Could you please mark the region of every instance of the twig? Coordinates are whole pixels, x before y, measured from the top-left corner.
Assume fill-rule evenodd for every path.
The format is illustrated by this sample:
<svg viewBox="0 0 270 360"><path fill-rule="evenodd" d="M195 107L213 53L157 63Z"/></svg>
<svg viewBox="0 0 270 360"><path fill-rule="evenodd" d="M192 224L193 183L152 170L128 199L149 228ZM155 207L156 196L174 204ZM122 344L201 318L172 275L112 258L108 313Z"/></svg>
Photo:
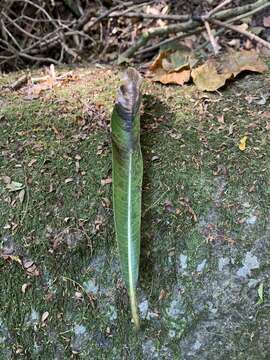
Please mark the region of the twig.
<svg viewBox="0 0 270 360"><path fill-rule="evenodd" d="M126 59L131 57L138 49L147 44L148 41L153 37L166 35L171 33L184 32L189 31L187 30L192 30L200 24L191 20L187 22L182 24L170 25L163 27L155 28L151 29L148 31L144 31L138 41L121 55L120 56L118 63L122 64Z"/></svg>
<svg viewBox="0 0 270 360"><path fill-rule="evenodd" d="M128 12L123 14L122 12L114 12L107 16L113 18L118 17L133 18L152 19L170 20L175 21L187 21L190 19L190 15L174 15L152 14L148 14L140 12Z"/></svg>
<svg viewBox="0 0 270 360"><path fill-rule="evenodd" d="M48 19L38 19L32 18L24 14L21 17L21 19L25 19L30 21L34 23L50 23L51 21L51 20L47 18ZM70 24L70 21L68 20L63 19L62 21L63 23L66 22ZM56 22L57 22L58 19L52 17L51 19Z"/></svg>
<svg viewBox="0 0 270 360"><path fill-rule="evenodd" d="M189 32L178 34L178 35L162 41L154 45L148 47L144 49L140 50L136 52L136 55L140 55L154 50L158 49L162 46L166 45L177 40L180 40L184 38L195 34L200 32L204 29L203 27L199 27L199 28Z"/></svg>
<svg viewBox="0 0 270 360"><path fill-rule="evenodd" d="M157 205L168 192L169 190L168 188L166 191L162 193L160 197L152 204L145 209L143 213L142 217L144 217L146 213Z"/></svg>
<svg viewBox="0 0 270 360"><path fill-rule="evenodd" d="M252 9L249 11L244 13L237 16L232 19L228 20L228 23L237 21L242 19L245 18L249 17L255 14L268 7L270 7L270 2L268 1L256 8Z"/></svg>
<svg viewBox="0 0 270 360"><path fill-rule="evenodd" d="M215 18L219 20L225 20L231 17L234 17L243 14L259 7L265 4L268 4L269 6L269 0L259 0L254 3L248 4L243 6L237 7L232 8L221 11L220 12L215 14L214 17Z"/></svg>
<svg viewBox="0 0 270 360"><path fill-rule="evenodd" d="M268 7L270 7L270 2L269 2L262 5L257 8L245 13L232 18L225 22L229 24L238 21L244 18L247 18L255 14ZM205 42L197 47L195 51L199 51L205 47L209 44L209 40L206 40ZM226 28L220 28L219 30L218 28L216 35L219 35L223 33L225 29Z"/></svg>
<svg viewBox="0 0 270 360"><path fill-rule="evenodd" d="M14 91L15 91L19 89L27 83L28 79L28 75L25 74L23 75L18 79L8 86L8 88Z"/></svg>
<svg viewBox="0 0 270 360"><path fill-rule="evenodd" d="M197 48L193 51L198 52L202 49L206 47L210 42L210 40L211 39L207 40L203 43L201 44L197 47L195 47ZM223 28L221 28L216 31L216 36L217 36L223 33L225 29Z"/></svg>
<svg viewBox="0 0 270 360"><path fill-rule="evenodd" d="M184 23L175 24L157 28L153 28L148 31L144 31L141 36L134 45L133 45L120 55L118 62L120 64L128 59L142 47L145 46L150 39L157 36L162 36L174 33L191 31L199 27L202 21L205 21L203 16L195 20L191 19ZM241 7L229 9L224 10L214 14L214 19L226 20L235 15L241 15L246 12L254 10L259 7L264 6L270 6L269 0L258 0L256 3L245 5ZM208 20L210 21L210 17Z"/></svg>
<svg viewBox="0 0 270 360"><path fill-rule="evenodd" d="M220 49L220 47L217 42L215 36L214 36L208 21L207 20L207 19L215 14L221 9L233 1L231 0L225 0L219 4L214 8L208 12L205 16L202 17L203 20L204 18L204 24L211 44L215 55L217 55Z"/></svg>
<svg viewBox="0 0 270 360"><path fill-rule="evenodd" d="M22 226L28 212L29 208L30 197L30 193L28 185L26 172L24 168L24 176L25 188L26 202L24 210L21 218L19 223L20 227ZM19 227L17 227L15 231L15 234L18 231Z"/></svg>
<svg viewBox="0 0 270 360"><path fill-rule="evenodd" d="M17 54L17 50L7 41L0 38L0 43L4 44L5 46L6 44L6 51L7 49L13 54Z"/></svg>
<svg viewBox="0 0 270 360"><path fill-rule="evenodd" d="M25 34L25 35L33 38L37 40L38 39L40 38L28 32L24 29L22 28L14 21L7 15L6 16L5 12L2 12L2 15L13 25L19 30Z"/></svg>
<svg viewBox="0 0 270 360"><path fill-rule="evenodd" d="M30 55L22 52L18 52L18 55L21 57L23 57L34 61L41 62L54 63L52 64L60 65L60 62L52 58L47 57L33 56Z"/></svg>
<svg viewBox="0 0 270 360"><path fill-rule="evenodd" d="M229 29L233 31L241 34L247 37L251 40L253 40L270 49L270 43L264 40L258 36L248 31L240 29L239 27L235 26L229 24L215 19L209 19L211 18L207 19L214 24Z"/></svg>
<svg viewBox="0 0 270 360"><path fill-rule="evenodd" d="M89 295L87 291L81 284L74 280L68 277L62 276L61 276L64 281L69 281L74 285L78 286L88 297Z"/></svg>
<svg viewBox="0 0 270 360"><path fill-rule="evenodd" d="M132 12L135 8L136 10L143 6L152 4L155 0L148 1L142 0L144 1L138 2L135 1L135 5L133 1L133 5L124 10L123 10L122 14L124 15L129 12Z"/></svg>
<svg viewBox="0 0 270 360"><path fill-rule="evenodd" d="M11 60L17 57L16 55L4 56L6 55L0 55L0 59L3 59L4 61L0 63L2 64L6 61L4 60Z"/></svg>
<svg viewBox="0 0 270 360"><path fill-rule="evenodd" d="M86 23L83 27L83 31L86 32L87 32L94 26L103 19L107 17L108 17L109 14L117 9L121 8L122 6L120 5L118 5L116 6L102 14L93 21L90 18L90 21Z"/></svg>
<svg viewBox="0 0 270 360"><path fill-rule="evenodd" d="M75 60L79 60L81 59L80 57L73 49L69 48L65 42L63 42L62 45L65 51L74 58L74 62Z"/></svg>
<svg viewBox="0 0 270 360"><path fill-rule="evenodd" d="M81 14L80 11L79 7L78 7L77 3L71 0L63 0L64 3L69 10L78 18L79 18Z"/></svg>
<svg viewBox="0 0 270 360"><path fill-rule="evenodd" d="M212 32L208 21L205 20L204 23L206 29L208 34L209 39L213 48L214 54L217 55L219 51L220 48L216 41L216 40Z"/></svg>
<svg viewBox="0 0 270 360"><path fill-rule="evenodd" d="M129 18L136 17L141 20L156 19L171 21L166 27L148 29L144 26L145 30L123 55L129 57L151 51L171 42L201 31L204 21L209 22L205 25L214 48L219 45L214 43L215 39L210 28L211 24L210 19L215 19L228 24L254 14L270 6L270 0L257 0L252 3L241 6L222 9L232 1L230 0L221 0L216 7L200 17L194 17L190 15L164 14L144 14L141 7L154 1L147 1L113 0L110 10L106 10L94 18L93 9L85 5L86 1L72 0L61 0L77 4L81 16L77 18L69 12L69 16L62 19L62 15L57 10L55 0L46 1L42 0L6 0L0 2L0 68L4 63L7 69L23 67L27 62L26 58L36 62L47 62L58 64L65 60L72 60L81 54L87 44L96 44L98 40L92 39L90 31L94 33L92 26L98 23L100 24L100 34L104 32L101 37L104 45L103 53L111 42L106 40L111 31L112 18ZM159 43L146 47L148 42L156 37ZM122 31L123 36L129 36L128 29ZM217 30L217 35L223 31L223 27ZM107 30L104 26L104 18L107 22ZM88 33L81 30L85 25ZM51 59L46 57L52 53Z"/></svg>
<svg viewBox="0 0 270 360"><path fill-rule="evenodd" d="M52 18L44 8L35 3L30 0L15 0L15 2L22 2L30 4L34 7L35 7L41 11L50 21L51 24L55 27L57 27L55 23Z"/></svg>
<svg viewBox="0 0 270 360"><path fill-rule="evenodd" d="M8 35L12 40L13 42L17 47L17 48L21 50L21 49L20 45L14 37L3 23L2 26L2 27Z"/></svg>
<svg viewBox="0 0 270 360"><path fill-rule="evenodd" d="M98 17L92 22L90 19L90 22L88 18L87 22L83 25L82 24L83 22L80 23L78 27L79 28L83 28L84 33L85 32L89 31L89 29L95 25L103 19L107 17L113 12L131 4L133 3L131 2L127 2L129 3L121 4L117 5L113 7L107 11L102 14Z"/></svg>
<svg viewBox="0 0 270 360"><path fill-rule="evenodd" d="M38 41L32 44L28 47L24 49L25 52L29 52L31 50L36 49L34 48L39 48L40 51L42 51L42 48L45 47L48 49L50 44L53 42L56 44L60 41L60 37L58 33L57 35L59 29L45 35L45 36ZM52 36L55 36L50 39L48 38ZM36 52L34 51L33 51L34 54ZM32 50L31 52L32 54Z"/></svg>
<svg viewBox="0 0 270 360"><path fill-rule="evenodd" d="M232 2L232 0L224 0L223 2L218 5L213 9L207 13L206 18L209 17L213 16L216 13L222 8Z"/></svg>

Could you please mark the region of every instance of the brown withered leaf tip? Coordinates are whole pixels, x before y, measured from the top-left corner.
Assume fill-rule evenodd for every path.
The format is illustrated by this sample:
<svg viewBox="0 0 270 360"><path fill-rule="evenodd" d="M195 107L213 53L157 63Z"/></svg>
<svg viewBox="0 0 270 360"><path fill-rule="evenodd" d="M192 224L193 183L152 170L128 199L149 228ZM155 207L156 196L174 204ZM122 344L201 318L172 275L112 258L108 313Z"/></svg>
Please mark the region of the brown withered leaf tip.
<svg viewBox="0 0 270 360"><path fill-rule="evenodd" d="M142 78L138 71L136 69L132 68L128 68L123 75L123 83L120 87L117 98L116 103L120 106L126 111L131 114L135 112L138 106L140 99L140 89L142 82Z"/></svg>

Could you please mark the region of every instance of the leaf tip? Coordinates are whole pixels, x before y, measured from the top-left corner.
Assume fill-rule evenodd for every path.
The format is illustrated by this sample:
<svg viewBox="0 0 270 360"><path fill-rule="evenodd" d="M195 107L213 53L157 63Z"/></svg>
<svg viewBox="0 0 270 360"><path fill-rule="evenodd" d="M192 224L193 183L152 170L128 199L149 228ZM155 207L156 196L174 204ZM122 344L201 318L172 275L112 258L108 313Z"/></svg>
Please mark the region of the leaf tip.
<svg viewBox="0 0 270 360"><path fill-rule="evenodd" d="M123 83L120 87L116 103L126 112L130 114L134 113L138 110L140 102L141 93L140 92L140 87L142 82L142 78L140 74L136 69L132 68L128 68L123 75Z"/></svg>

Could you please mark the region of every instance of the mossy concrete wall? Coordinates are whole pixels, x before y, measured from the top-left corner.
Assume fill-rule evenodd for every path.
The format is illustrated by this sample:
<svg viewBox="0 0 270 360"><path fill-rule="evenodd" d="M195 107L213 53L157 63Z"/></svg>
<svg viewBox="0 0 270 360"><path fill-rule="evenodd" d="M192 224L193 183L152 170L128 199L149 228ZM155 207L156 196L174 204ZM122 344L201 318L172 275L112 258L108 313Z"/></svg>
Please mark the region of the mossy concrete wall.
<svg viewBox="0 0 270 360"><path fill-rule="evenodd" d="M139 306L142 325L140 332L136 334L130 321L128 298L122 282L114 234L111 198L111 157L109 119L119 81L119 70L89 67L73 70L73 78L50 89L41 91L30 86L13 93L2 87L0 117L0 172L1 254L0 359L208 359L268 359L270 355L269 319L270 313L269 283L270 249L270 150L269 95L270 75L246 74L217 93L201 93L191 85L182 87L166 86L145 82L144 87L141 140L144 160L142 239L139 291ZM246 150L240 151L238 147L241 137L248 136ZM19 74L2 77L2 85L12 82ZM20 189L12 192L9 185L13 182L21 183ZM63 74L67 69L58 69Z"/></svg>

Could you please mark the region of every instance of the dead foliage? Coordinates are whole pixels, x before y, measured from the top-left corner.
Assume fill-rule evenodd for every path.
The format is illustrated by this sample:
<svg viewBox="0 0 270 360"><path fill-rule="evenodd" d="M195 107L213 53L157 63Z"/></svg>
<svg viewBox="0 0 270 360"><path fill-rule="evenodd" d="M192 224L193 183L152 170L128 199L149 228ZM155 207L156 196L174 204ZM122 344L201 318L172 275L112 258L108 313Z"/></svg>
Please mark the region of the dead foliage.
<svg viewBox="0 0 270 360"><path fill-rule="evenodd" d="M184 43L193 50L200 49L204 52L217 54L221 48L229 46L250 49L255 47L269 52L270 46L266 39L269 26L269 14L266 12L270 6L268 0L258 0L250 4L243 1L216 1L192 2L160 0L146 1L141 0L133 1L104 1L76 0L62 1L24 0L15 0L11 1L2 1L0 7L1 30L0 47L0 69L7 71L21 68L34 64L49 64L76 63L82 60L108 62L118 59L120 63L135 57L141 60L152 57L158 50L174 42ZM185 75L169 74L169 81L179 84L185 82L188 77L188 71ZM167 76L161 80L167 83ZM18 82L26 82L25 77Z"/></svg>

